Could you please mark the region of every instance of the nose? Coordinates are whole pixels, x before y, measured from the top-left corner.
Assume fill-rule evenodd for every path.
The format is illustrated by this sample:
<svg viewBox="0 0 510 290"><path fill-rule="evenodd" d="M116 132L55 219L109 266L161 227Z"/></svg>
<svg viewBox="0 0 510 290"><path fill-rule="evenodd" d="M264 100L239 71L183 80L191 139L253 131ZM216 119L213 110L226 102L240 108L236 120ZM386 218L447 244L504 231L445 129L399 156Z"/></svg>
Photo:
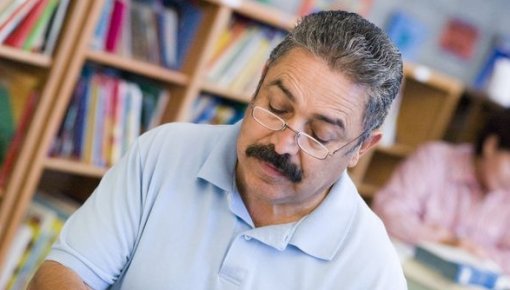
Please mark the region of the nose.
<svg viewBox="0 0 510 290"><path fill-rule="evenodd" d="M298 153L300 149L297 140L297 135L298 131L295 130L288 126L287 126L282 130L273 132L272 139L276 153L283 155L284 154L294 155Z"/></svg>

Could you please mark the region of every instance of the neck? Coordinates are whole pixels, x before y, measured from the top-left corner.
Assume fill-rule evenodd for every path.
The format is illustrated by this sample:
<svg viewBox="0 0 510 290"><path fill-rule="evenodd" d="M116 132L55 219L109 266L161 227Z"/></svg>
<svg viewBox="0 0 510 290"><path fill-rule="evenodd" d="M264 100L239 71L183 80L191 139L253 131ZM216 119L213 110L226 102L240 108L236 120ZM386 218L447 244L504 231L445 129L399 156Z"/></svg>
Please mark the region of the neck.
<svg viewBox="0 0 510 290"><path fill-rule="evenodd" d="M314 195L308 200L304 201L297 201L275 200L265 197L266 195L258 193L256 189L248 189L243 183L237 180L238 190L254 224L257 227L295 222L312 212L323 200L328 195L329 187L320 194Z"/></svg>

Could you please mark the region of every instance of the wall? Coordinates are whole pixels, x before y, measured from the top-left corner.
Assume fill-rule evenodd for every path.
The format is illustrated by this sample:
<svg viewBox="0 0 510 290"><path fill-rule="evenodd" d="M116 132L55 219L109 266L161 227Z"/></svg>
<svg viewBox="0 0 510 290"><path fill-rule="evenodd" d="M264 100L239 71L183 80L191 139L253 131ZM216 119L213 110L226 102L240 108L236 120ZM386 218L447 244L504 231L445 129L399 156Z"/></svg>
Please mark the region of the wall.
<svg viewBox="0 0 510 290"><path fill-rule="evenodd" d="M472 84L485 61L491 46L491 41L496 34L503 33L510 35L510 1L505 0L401 0L373 0L374 2L368 18L381 27L385 27L390 14L396 9L400 9L414 17L419 21L425 24L427 32L423 44L412 61L423 64L456 77L468 84ZM439 42L442 30L448 19L458 17L478 27L478 39L473 56L470 60L464 60L443 51L440 46Z"/></svg>

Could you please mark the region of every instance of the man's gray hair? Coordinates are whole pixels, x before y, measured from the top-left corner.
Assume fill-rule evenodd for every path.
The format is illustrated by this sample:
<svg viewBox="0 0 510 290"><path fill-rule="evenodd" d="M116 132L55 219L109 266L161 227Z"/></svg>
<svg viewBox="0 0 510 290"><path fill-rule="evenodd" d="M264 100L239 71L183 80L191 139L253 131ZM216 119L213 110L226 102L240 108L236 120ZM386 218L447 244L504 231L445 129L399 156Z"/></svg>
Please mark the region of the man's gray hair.
<svg viewBox="0 0 510 290"><path fill-rule="evenodd" d="M343 11L324 11L311 14L301 19L297 26L287 35L283 41L272 50L267 65L268 69L293 48L302 48L325 60L332 69L344 73L352 81L366 89L369 95L363 118L363 126L365 134L360 139L360 144L368 137L372 130L381 126L389 110L391 104L399 91L402 79L403 67L400 52L382 30L357 14Z"/></svg>

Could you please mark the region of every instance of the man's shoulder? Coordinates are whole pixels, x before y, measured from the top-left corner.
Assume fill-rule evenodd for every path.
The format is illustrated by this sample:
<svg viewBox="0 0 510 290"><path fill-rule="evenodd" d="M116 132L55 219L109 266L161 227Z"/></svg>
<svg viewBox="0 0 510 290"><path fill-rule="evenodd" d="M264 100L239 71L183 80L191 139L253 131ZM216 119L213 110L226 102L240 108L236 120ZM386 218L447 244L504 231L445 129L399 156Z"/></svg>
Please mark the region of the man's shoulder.
<svg viewBox="0 0 510 290"><path fill-rule="evenodd" d="M156 142L159 145L165 145L179 146L177 145L189 146L190 149L199 146L210 146L212 141L213 142L222 136L224 133L232 129L232 125L219 125L199 124L180 122L174 122L170 123L166 123L148 131L141 136L140 141L142 143L152 143Z"/></svg>

